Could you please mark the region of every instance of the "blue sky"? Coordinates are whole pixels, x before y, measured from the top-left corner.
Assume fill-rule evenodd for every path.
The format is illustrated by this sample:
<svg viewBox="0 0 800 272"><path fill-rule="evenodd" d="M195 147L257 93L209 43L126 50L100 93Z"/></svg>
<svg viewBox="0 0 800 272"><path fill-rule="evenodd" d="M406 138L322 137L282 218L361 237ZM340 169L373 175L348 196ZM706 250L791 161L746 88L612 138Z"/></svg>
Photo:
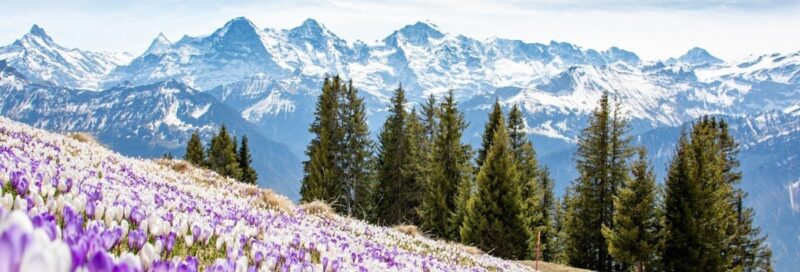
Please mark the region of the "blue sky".
<svg viewBox="0 0 800 272"><path fill-rule="evenodd" d="M102 51L128 51L135 55L141 53L160 31L174 41L185 35L206 35L234 17L246 16L260 27L290 28L299 24L306 18L315 18L341 37L352 41L358 39L369 42L381 39L404 25L424 20L437 24L441 30L481 39L492 37L512 38L532 42L566 41L588 48L602 49L617 46L634 51L646 59L660 59L680 55L693 46L699 46L724 59L738 59L753 54L800 51L800 1L774 0L519 0L484 1L471 0L343 1L309 0L246 1L242 0L224 1L201 0L191 1L164 0L116 1L52 1L28 0L3 3L3 18L0 22L0 44L9 44L22 35L36 22L62 45Z"/></svg>

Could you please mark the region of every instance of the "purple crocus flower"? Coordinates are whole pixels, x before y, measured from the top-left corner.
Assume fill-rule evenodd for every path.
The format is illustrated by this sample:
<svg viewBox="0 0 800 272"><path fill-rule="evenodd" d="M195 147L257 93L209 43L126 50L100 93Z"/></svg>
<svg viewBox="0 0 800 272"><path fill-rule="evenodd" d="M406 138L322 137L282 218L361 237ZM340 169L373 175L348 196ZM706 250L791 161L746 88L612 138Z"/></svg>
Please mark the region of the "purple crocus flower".
<svg viewBox="0 0 800 272"><path fill-rule="evenodd" d="M28 182L27 178L23 177L23 173L20 171L14 171L11 175L11 183L13 187L19 195L26 195L28 191Z"/></svg>
<svg viewBox="0 0 800 272"><path fill-rule="evenodd" d="M198 259L196 257L192 256L187 256L183 263L181 264L186 264L187 271L191 272L195 272L198 271L199 263Z"/></svg>
<svg viewBox="0 0 800 272"><path fill-rule="evenodd" d="M199 241L200 236L201 234L201 230L199 226L195 225L194 225L191 230L194 242L195 241Z"/></svg>
<svg viewBox="0 0 800 272"><path fill-rule="evenodd" d="M166 235L162 235L160 238L165 247L166 253L168 254L173 250L175 243L176 238L176 234L174 232L170 232L170 233Z"/></svg>
<svg viewBox="0 0 800 272"><path fill-rule="evenodd" d="M140 272L139 270L128 265L127 263L122 262L116 265L115 265L111 272Z"/></svg>
<svg viewBox="0 0 800 272"><path fill-rule="evenodd" d="M88 247L87 243L85 239L75 239L77 240L70 245L70 249L72 257L72 270L78 267L83 265L86 260L87 253L88 251Z"/></svg>
<svg viewBox="0 0 800 272"><path fill-rule="evenodd" d="M102 243L102 244L105 249L105 250L109 250L115 246L121 237L122 235L122 229L117 227L117 228L112 229L104 231L101 235Z"/></svg>
<svg viewBox="0 0 800 272"><path fill-rule="evenodd" d="M141 224L143 220L144 220L146 215L145 214L142 210L136 207L133 207L131 212L130 217L131 221L137 225Z"/></svg>
<svg viewBox="0 0 800 272"><path fill-rule="evenodd" d="M46 212L32 218L32 222L34 227L43 229L47 233L51 240L56 239L57 231L58 226L57 225L54 216L48 212Z"/></svg>
<svg viewBox="0 0 800 272"><path fill-rule="evenodd" d="M31 237L17 226L10 226L0 236L0 253L0 271L18 271L19 269L20 260L24 251L31 239Z"/></svg>
<svg viewBox="0 0 800 272"><path fill-rule="evenodd" d="M151 270L153 272L168 272L172 271L172 264L170 261L166 260L161 260L153 263Z"/></svg>
<svg viewBox="0 0 800 272"><path fill-rule="evenodd" d="M112 271L114 267L113 259L106 253L101 251L93 254L88 263L87 267L89 272L101 272Z"/></svg>
<svg viewBox="0 0 800 272"><path fill-rule="evenodd" d="M128 234L128 246L133 250L139 250L144 244L146 242L147 236L145 232L139 229L131 231Z"/></svg>

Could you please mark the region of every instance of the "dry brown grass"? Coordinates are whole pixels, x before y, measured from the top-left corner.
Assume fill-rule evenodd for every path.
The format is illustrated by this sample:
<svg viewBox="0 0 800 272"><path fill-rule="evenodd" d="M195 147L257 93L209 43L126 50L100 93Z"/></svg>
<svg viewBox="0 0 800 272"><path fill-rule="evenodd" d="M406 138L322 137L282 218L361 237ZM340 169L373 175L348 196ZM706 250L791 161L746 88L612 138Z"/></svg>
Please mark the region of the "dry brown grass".
<svg viewBox="0 0 800 272"><path fill-rule="evenodd" d="M458 247L463 251L468 253L472 255L480 255L484 253L482 250L474 246L469 246L461 244L460 243Z"/></svg>
<svg viewBox="0 0 800 272"><path fill-rule="evenodd" d="M180 160L178 161L174 161L172 168L173 170L179 173L185 173L191 169L192 169L193 166L188 162L186 161Z"/></svg>
<svg viewBox="0 0 800 272"><path fill-rule="evenodd" d="M159 165L163 167L170 168L171 168L172 164L171 160L166 159L162 158L157 158L159 159L153 159L154 162Z"/></svg>
<svg viewBox="0 0 800 272"><path fill-rule="evenodd" d="M402 225L397 225L392 228L402 233L413 237L417 237L421 235L417 227L413 225L409 225L406 224Z"/></svg>
<svg viewBox="0 0 800 272"><path fill-rule="evenodd" d="M539 261L538 270L544 272L589 272L590 270L581 269L553 263ZM536 265L534 261L517 261L521 264L529 267L534 268Z"/></svg>
<svg viewBox="0 0 800 272"><path fill-rule="evenodd" d="M257 196L261 194L261 189L257 187L253 186L250 186L245 188L243 194L246 196Z"/></svg>
<svg viewBox="0 0 800 272"><path fill-rule="evenodd" d="M289 199L284 196L280 195L269 189L260 189L261 194L260 198L262 203L266 208L290 214L294 212L294 204Z"/></svg>
<svg viewBox="0 0 800 272"><path fill-rule="evenodd" d="M80 142L84 143L97 144L99 143L93 136L87 133L83 132L73 132L75 133L70 133L68 136L73 139Z"/></svg>
<svg viewBox="0 0 800 272"><path fill-rule="evenodd" d="M336 216L332 208L328 204L323 201L319 200L315 200L311 202L303 203L299 208L308 214L320 216L325 218L332 219Z"/></svg>

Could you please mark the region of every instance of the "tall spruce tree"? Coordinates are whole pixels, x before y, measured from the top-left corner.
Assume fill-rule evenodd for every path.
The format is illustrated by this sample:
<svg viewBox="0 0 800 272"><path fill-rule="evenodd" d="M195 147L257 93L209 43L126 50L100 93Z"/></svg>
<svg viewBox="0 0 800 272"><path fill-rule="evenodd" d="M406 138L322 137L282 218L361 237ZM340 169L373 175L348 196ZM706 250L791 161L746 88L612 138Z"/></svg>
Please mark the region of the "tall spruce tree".
<svg viewBox="0 0 800 272"><path fill-rule="evenodd" d="M189 162L196 166L205 166L206 162L205 154L203 146L198 131L192 132L192 134L187 144L186 148L186 152L183 159Z"/></svg>
<svg viewBox="0 0 800 272"><path fill-rule="evenodd" d="M744 192L734 187L742 177L738 170L737 145L728 133L726 124L713 118L703 117L693 125L689 136L682 135L667 176L665 206L665 236L662 258L664 269L669 271L759 271L763 268L769 268L769 251L762 244L762 237L753 229L745 208L739 206ZM747 244L756 245L752 247L742 246ZM752 250L741 250L748 247ZM747 255L759 257L751 258Z"/></svg>
<svg viewBox="0 0 800 272"><path fill-rule="evenodd" d="M510 145L515 154L516 157L521 157L522 149L525 144L530 142L527 135L524 117L519 105L514 104L510 110L508 114L508 128L509 132Z"/></svg>
<svg viewBox="0 0 800 272"><path fill-rule="evenodd" d="M423 189L429 178L429 151L423 149L425 144L425 131L415 108L412 109L408 116L405 128L408 148L408 159L405 169L408 181L403 191L405 193L404 197L405 213L406 222L416 225L420 223L418 211L422 201L422 197L420 193Z"/></svg>
<svg viewBox="0 0 800 272"><path fill-rule="evenodd" d="M602 232L607 241L609 253L613 256L616 261L622 263L626 266L633 267L635 272L651 271L657 251L659 240L659 220L657 216L655 176L647 160L646 150L640 147L637 158L631 165L632 178L627 180L614 197L613 202L615 212L613 216L614 228L603 225Z"/></svg>
<svg viewBox="0 0 800 272"><path fill-rule="evenodd" d="M420 187L419 179L419 164L417 154L414 154L418 142L417 138L421 135L421 129L415 113L412 117L405 109L406 100L404 91L401 86L396 89L392 98L388 116L379 135L378 174L379 182L376 192L378 199L377 205L379 222L387 225L412 222L416 221L416 210L419 204L418 192Z"/></svg>
<svg viewBox="0 0 800 272"><path fill-rule="evenodd" d="M231 135L229 134L225 125L223 124L220 128L218 134L212 139L208 154L208 159L209 167L214 171L223 176L230 177L236 179L240 179L242 173L237 160L237 155Z"/></svg>
<svg viewBox="0 0 800 272"><path fill-rule="evenodd" d="M558 218L557 213L560 208L560 204L555 197L553 192L554 188L554 181L550 176L550 172L548 168L544 167L539 175L540 187L542 191L541 205L542 209L542 220L544 223L544 228L541 232L541 258L546 261L555 261L560 250L559 249L561 246L558 237Z"/></svg>
<svg viewBox="0 0 800 272"><path fill-rule="evenodd" d="M315 136L308 145L306 152L308 160L303 162L304 175L300 193L302 202L309 202L315 200L321 200L333 204L337 211L342 211L346 188L341 180L342 172L338 164L340 149L343 137L343 132L339 120L339 100L343 83L339 76L324 79L321 95L320 93L315 110L315 119L310 126L309 131Z"/></svg>
<svg viewBox="0 0 800 272"><path fill-rule="evenodd" d="M570 197L569 190L567 190L564 195L563 199L556 199L554 206L554 210L555 234L551 240L551 246L549 248L551 256L547 261L562 264L567 264L569 259L568 258L566 248L567 248L568 238L567 225L569 221L567 217L567 211L568 209L567 204Z"/></svg>
<svg viewBox="0 0 800 272"><path fill-rule="evenodd" d="M346 87L342 89L340 100L340 110L339 114L342 131L341 151L338 161L341 168L341 182L344 183L346 195L342 197L345 211L349 214L362 217L368 213L370 209L372 197L371 187L368 183L372 144L366 119L364 100L358 96L358 91L350 80Z"/></svg>
<svg viewBox="0 0 800 272"><path fill-rule="evenodd" d="M544 199L546 192L543 182L545 177L541 176L538 163L533 145L527 136L526 129L522 112L519 106L514 104L508 114L508 127L509 143L516 162L519 175L523 207L526 223L531 228L531 232L535 235L539 232L542 253L543 257L549 257L547 250L548 243L552 233L552 224L550 215L552 202L552 192L549 192L550 199L547 204ZM530 247L528 251L530 259L535 257L537 242L536 237L532 236L528 242Z"/></svg>
<svg viewBox="0 0 800 272"><path fill-rule="evenodd" d="M523 259L529 255L529 243L521 241L529 241L531 236L531 230L526 222L526 215L524 209L516 163L509 142L508 134L504 127L505 123L501 114L497 121L497 129L492 131L494 135L483 163L477 175L477 192L469 199L467 207L467 214L460 230L462 241L469 244L473 244L486 251L490 251L497 256L513 259Z"/></svg>
<svg viewBox="0 0 800 272"><path fill-rule="evenodd" d="M242 138L240 147L239 147L237 159L239 164L239 168L240 168L242 172L241 179L242 182L250 184L256 184L258 178L257 173L252 166L252 158L249 149L249 143L248 138L245 134Z"/></svg>
<svg viewBox="0 0 800 272"><path fill-rule="evenodd" d="M478 151L476 162L476 167L480 168L485 160L489 149L492 145L495 131L499 129L503 129L503 127L500 123L500 119L502 119L503 115L501 107L499 100L496 99L495 103L493 104L491 112L489 114L487 123L485 125L483 134L482 139L482 143Z"/></svg>
<svg viewBox="0 0 800 272"><path fill-rule="evenodd" d="M438 117L440 113L436 98L432 93L426 101L426 103L422 106L421 111L421 121L425 137L424 141L423 150L431 150L432 144L434 142L435 136L438 130Z"/></svg>
<svg viewBox="0 0 800 272"><path fill-rule="evenodd" d="M422 192L426 192L436 187L432 184L433 168L433 161L434 151L433 144L439 128L439 120L440 111L435 96L431 94L421 108L420 124L422 129L422 135L418 138L419 144L418 143L419 152L418 157L421 172L419 176L420 184ZM420 205L416 210L417 216L415 217L419 220L422 216L422 201L420 197Z"/></svg>
<svg viewBox="0 0 800 272"><path fill-rule="evenodd" d="M700 258L702 253L698 219L695 215L695 211L702 208L701 199L699 199L701 190L699 182L695 182L691 172L694 166L692 161L693 151L690 147L687 135L682 134L677 144L676 150L668 170L666 182L666 192L664 208L665 218L665 243L662 255L663 268L667 271L702 271L702 264Z"/></svg>
<svg viewBox="0 0 800 272"><path fill-rule="evenodd" d="M730 271L773 271L771 264L771 251L765 244L766 237L760 235L760 228L752 226L753 222L754 210L749 207L745 207L743 203L743 198L747 195L742 192L736 195L735 210L736 215L735 230L732 237L730 250L732 257L732 261L731 266L727 269Z"/></svg>
<svg viewBox="0 0 800 272"><path fill-rule="evenodd" d="M468 186L463 184L470 181L471 166L469 162L471 152L468 146L461 143L461 137L467 125L462 114L458 109L452 89L444 98L440 106L439 126L433 142L431 164L432 169L430 180L425 188L423 199L419 212L421 216L421 227L427 232L437 237L455 240L460 240L459 229L461 225L461 218L464 213L460 210L465 207L457 207L458 188Z"/></svg>
<svg viewBox="0 0 800 272"><path fill-rule="evenodd" d="M578 140L578 149L576 153L576 166L579 176L571 185L575 194L569 203L570 211L575 214L570 218L568 233L569 241L567 250L569 257L569 264L577 267L600 271L610 271L623 269L614 262L608 251L606 241L601 232L601 226L605 225L613 228L612 217L614 213L613 198L617 189L627 177L628 171L626 161L631 154L630 139L626 134L628 127L627 121L621 114L621 106L609 100L609 95L606 91L602 96L597 107L589 117L589 125L580 134Z"/></svg>

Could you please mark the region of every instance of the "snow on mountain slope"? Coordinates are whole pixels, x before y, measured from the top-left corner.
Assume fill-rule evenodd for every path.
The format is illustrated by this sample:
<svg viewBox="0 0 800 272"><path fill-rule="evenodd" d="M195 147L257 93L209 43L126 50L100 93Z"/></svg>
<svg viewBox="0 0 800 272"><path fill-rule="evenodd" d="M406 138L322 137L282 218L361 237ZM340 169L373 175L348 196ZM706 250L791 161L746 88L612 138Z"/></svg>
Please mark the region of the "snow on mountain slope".
<svg viewBox="0 0 800 272"><path fill-rule="evenodd" d="M800 51L788 54L781 54L777 53L768 55L752 56L743 60L738 62L728 63L713 67L698 69L697 73L700 80L707 81L730 78L740 78L752 81L770 81L785 84L800 84Z"/></svg>
<svg viewBox="0 0 800 272"><path fill-rule="evenodd" d="M230 21L210 35L202 37L191 37L185 36L167 47L166 43L158 42L157 46L158 50L149 50L143 55L132 60L130 64L114 69L104 85L108 87L127 81L135 85L145 84L158 81L177 79L195 88L207 89L225 83L236 81L253 74L257 71L278 74L286 73L288 68L276 63L266 50L262 38L263 32L258 29L248 20L244 18L237 18Z"/></svg>
<svg viewBox="0 0 800 272"><path fill-rule="evenodd" d="M77 131L91 133L104 143L124 154L136 156L157 157L167 152L180 156L184 151L186 141L192 132L198 131L204 139L209 139L220 124L225 124L232 133L239 136L246 134L252 143L253 163L259 173L259 183L294 198L299 194L300 160L283 144L268 140L252 125L240 117L238 112L205 93L199 92L175 81L160 82L141 86L120 86L98 92L77 90L29 82L14 72L13 68L5 67L0 74L0 82L15 82L11 84L0 84L0 114L36 127L65 132Z"/></svg>
<svg viewBox="0 0 800 272"><path fill-rule="evenodd" d="M765 56L745 62L724 62L700 48L694 48L678 58L665 61L642 61L632 52L615 47L600 51L561 42L543 44L496 38L481 41L469 37L444 32L431 22L420 22L402 27L381 40L368 45L359 41L351 43L341 39L323 25L311 19L292 29L259 29L248 20L240 17L232 20L209 36L184 38L174 44L158 37L150 50L127 65L115 69L107 83L112 85L127 81L140 84L168 79L178 79L201 90L225 89L228 94L242 94L221 99L243 113L243 117L254 123L267 123L278 114L303 108L295 97L313 97L324 76L336 74L353 80L364 96L376 102L369 105L371 112L380 112L394 88L402 83L412 104L421 101L429 94L440 94L452 88L462 102L483 96L493 96L498 88L511 87L521 90L515 95L507 97L505 104L516 103L525 105L531 121L576 113L586 115L604 90L617 95L639 127L638 132L661 126L674 126L706 114L726 114L741 116L764 110L789 110L800 107L796 97L800 84L800 54ZM552 125L530 130L533 134L559 139L574 140L575 118L559 125ZM252 85L253 77L269 77L267 86Z"/></svg>
<svg viewBox="0 0 800 272"><path fill-rule="evenodd" d="M102 53L86 51L78 49L69 49L56 44L39 25L33 25L29 32L21 38L6 46L0 47L0 60L5 60L10 65L29 78L38 81L51 82L59 86L87 89L98 90L99 84L112 69L129 61L133 57L126 53Z"/></svg>
<svg viewBox="0 0 800 272"><path fill-rule="evenodd" d="M789 195L791 207L792 208L794 212L800 212L800 181L798 181L793 183L788 186L789 191Z"/></svg>

